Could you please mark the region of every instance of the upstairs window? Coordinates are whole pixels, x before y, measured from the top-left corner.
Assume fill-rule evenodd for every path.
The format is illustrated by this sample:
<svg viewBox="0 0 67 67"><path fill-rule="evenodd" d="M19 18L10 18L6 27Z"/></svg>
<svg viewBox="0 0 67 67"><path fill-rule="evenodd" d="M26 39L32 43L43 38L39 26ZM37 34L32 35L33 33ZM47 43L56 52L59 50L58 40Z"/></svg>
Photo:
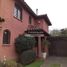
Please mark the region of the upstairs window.
<svg viewBox="0 0 67 67"><path fill-rule="evenodd" d="M3 44L9 44L10 42L10 31L8 30L4 30L3 35Z"/></svg>
<svg viewBox="0 0 67 67"><path fill-rule="evenodd" d="M14 11L14 17L15 17L20 20L22 20L22 9L19 5L15 4Z"/></svg>
<svg viewBox="0 0 67 67"><path fill-rule="evenodd" d="M32 24L32 18L33 17L29 16L29 24Z"/></svg>

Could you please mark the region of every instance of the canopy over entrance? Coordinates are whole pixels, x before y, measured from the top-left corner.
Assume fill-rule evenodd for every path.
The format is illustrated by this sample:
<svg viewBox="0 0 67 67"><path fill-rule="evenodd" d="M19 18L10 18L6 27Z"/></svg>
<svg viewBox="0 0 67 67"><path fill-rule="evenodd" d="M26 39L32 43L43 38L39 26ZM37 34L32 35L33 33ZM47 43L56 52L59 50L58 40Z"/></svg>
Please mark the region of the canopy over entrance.
<svg viewBox="0 0 67 67"><path fill-rule="evenodd" d="M41 35L41 34L45 36L49 36L49 34L42 29L29 29L31 30L27 30L24 32L28 34L35 35L35 34L38 35L36 34L40 35Z"/></svg>

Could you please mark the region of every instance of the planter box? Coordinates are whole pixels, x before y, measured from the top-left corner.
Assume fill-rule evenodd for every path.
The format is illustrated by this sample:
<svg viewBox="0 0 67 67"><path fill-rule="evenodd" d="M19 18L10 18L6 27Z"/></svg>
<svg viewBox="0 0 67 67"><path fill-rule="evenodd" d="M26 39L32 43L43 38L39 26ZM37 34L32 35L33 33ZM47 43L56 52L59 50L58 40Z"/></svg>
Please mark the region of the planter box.
<svg viewBox="0 0 67 67"><path fill-rule="evenodd" d="M42 53L43 59L46 59L47 55L47 52L44 52Z"/></svg>

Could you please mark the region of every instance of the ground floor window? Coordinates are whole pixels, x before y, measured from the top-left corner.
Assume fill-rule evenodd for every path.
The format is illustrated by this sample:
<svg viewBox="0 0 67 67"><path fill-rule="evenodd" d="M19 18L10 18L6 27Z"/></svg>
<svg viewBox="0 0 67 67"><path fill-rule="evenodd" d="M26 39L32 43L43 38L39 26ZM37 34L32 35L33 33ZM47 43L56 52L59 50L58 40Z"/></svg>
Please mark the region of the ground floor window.
<svg viewBox="0 0 67 67"><path fill-rule="evenodd" d="M3 35L3 44L9 44L10 42L10 31L8 30L4 30Z"/></svg>

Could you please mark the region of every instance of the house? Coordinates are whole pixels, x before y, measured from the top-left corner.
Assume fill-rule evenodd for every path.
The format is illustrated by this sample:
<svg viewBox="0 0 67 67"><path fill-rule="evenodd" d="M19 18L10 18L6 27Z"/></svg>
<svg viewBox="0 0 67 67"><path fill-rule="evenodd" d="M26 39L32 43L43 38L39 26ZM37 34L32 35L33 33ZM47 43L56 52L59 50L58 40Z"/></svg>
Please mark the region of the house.
<svg viewBox="0 0 67 67"><path fill-rule="evenodd" d="M35 49L36 53L38 57L41 57L42 50L41 52L42 48L41 50L41 45L42 47L41 42L42 38L47 38L45 37L49 36L48 31L48 26L52 25L51 24L51 23L47 15L48 14L43 15L39 15L39 16L35 14L32 10L27 4L24 0L0 0L0 16L2 20L2 18L6 21L0 22L0 57L1 59L5 56L7 59L15 59L16 57L16 55L14 45L15 38L19 36L20 35L25 33L26 36L34 36L36 38L37 42L37 47Z"/></svg>

